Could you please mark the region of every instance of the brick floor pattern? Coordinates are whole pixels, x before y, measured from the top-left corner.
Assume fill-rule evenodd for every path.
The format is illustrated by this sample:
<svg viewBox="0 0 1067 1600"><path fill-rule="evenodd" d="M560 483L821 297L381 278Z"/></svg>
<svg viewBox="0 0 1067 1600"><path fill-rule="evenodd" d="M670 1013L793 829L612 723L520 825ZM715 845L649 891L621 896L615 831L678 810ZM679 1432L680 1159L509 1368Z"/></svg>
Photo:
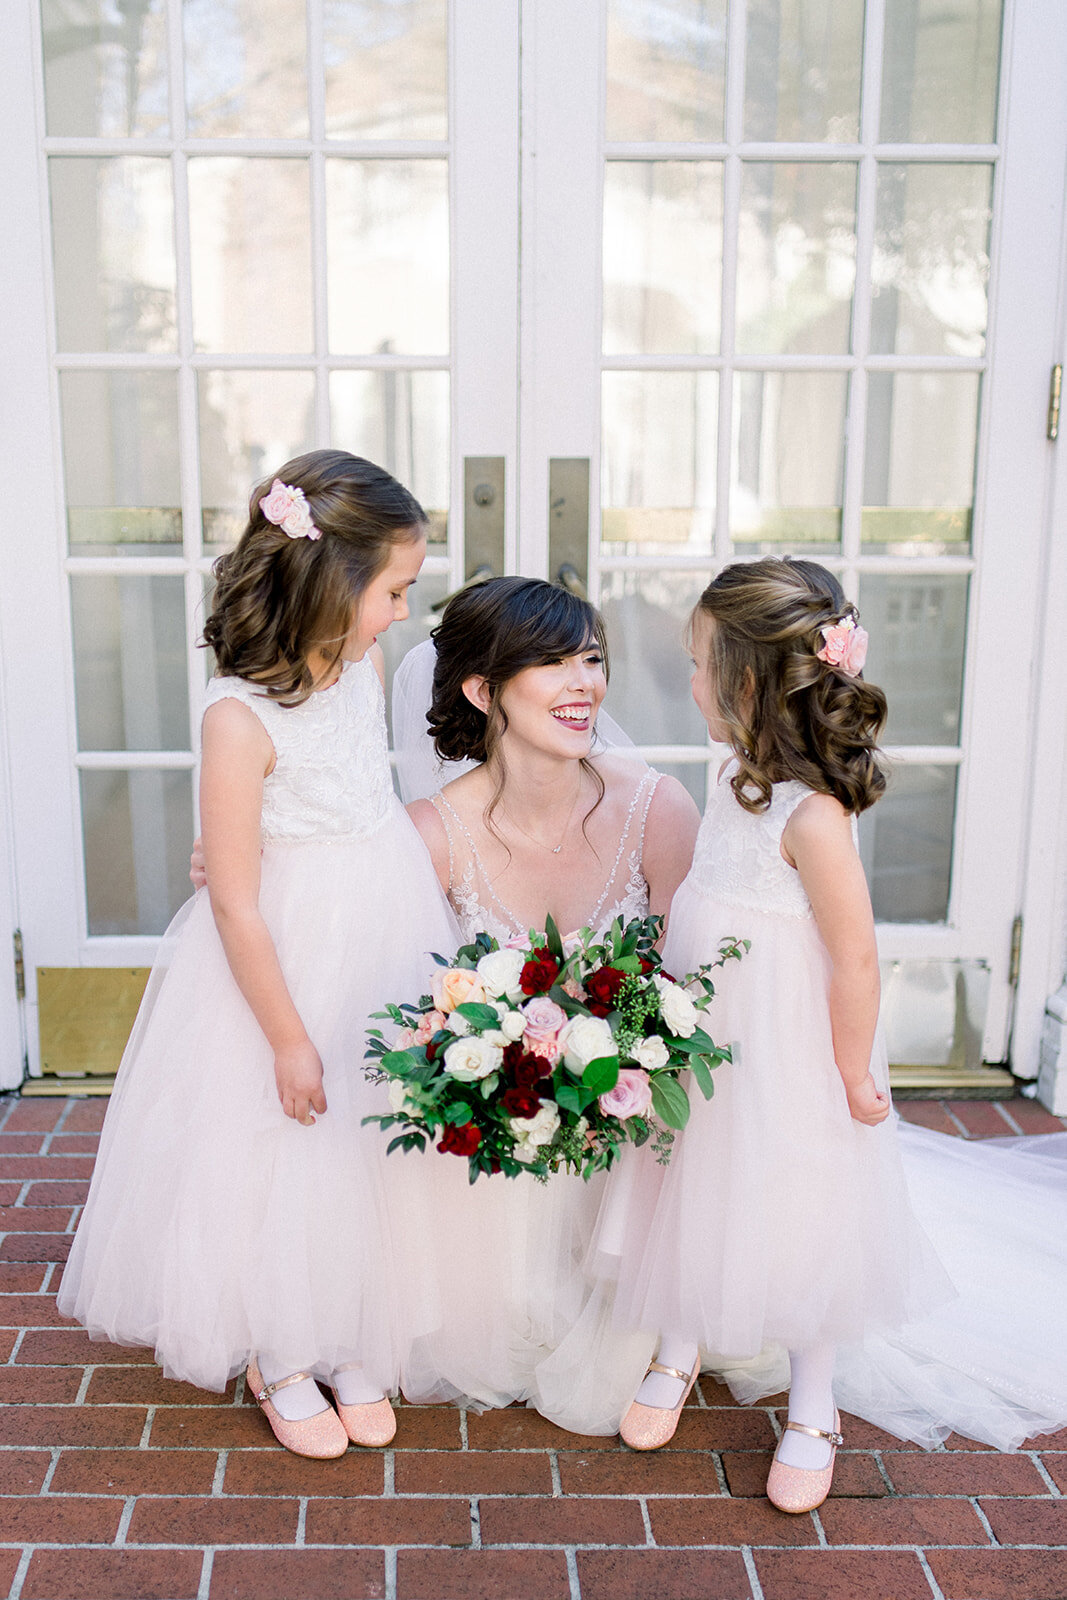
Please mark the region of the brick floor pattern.
<svg viewBox="0 0 1067 1600"><path fill-rule="evenodd" d="M648 1457L629 1453L617 1440L570 1436L521 1406L481 1415L446 1407L400 1407L395 1447L318 1464L282 1452L239 1380L222 1396L164 1379L149 1352L93 1343L55 1310L55 1293L89 1181L104 1105L94 1100L29 1100L0 1098L0 1592L15 1600L901 1600L1067 1600L1067 1432L1030 1441L1016 1454L1000 1454L959 1438L928 1454L847 1416L832 1496L818 1513L793 1518L777 1513L762 1495L767 1467L783 1417L783 1397L741 1408L711 1378L700 1381L671 1447ZM1064 1124L1021 1097L1004 1103L908 1102L901 1109L908 1119L963 1138L1061 1131Z"/></svg>

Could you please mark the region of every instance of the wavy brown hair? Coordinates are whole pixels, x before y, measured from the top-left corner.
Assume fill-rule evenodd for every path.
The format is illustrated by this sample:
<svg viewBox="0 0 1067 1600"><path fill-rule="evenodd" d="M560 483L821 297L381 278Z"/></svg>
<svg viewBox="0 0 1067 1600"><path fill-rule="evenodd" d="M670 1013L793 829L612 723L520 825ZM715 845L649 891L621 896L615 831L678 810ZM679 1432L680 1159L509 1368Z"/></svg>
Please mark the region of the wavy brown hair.
<svg viewBox="0 0 1067 1600"><path fill-rule="evenodd" d="M499 743L509 723L500 698L509 681L524 669L568 657L595 645L602 653L607 674L608 656L602 617L591 603L548 581L516 577L499 577L460 591L449 602L433 635L436 653L432 698L427 720L437 754L445 760L471 759L487 765L496 778L496 790L484 814L488 825L503 792L505 777ZM463 682L477 675L486 681L490 699L488 712L481 711L464 695ZM594 782L598 797L583 820L583 826L604 796L604 782L595 767L584 757L580 764Z"/></svg>
<svg viewBox="0 0 1067 1600"><path fill-rule="evenodd" d="M235 548L214 562L216 585L212 610L203 629L203 643L213 648L220 675L234 675L261 686L267 695L287 705L300 704L313 690L315 679L307 660L313 650L324 652L331 671L337 664L361 594L388 563L393 545L420 537L427 515L409 491L381 467L345 451L323 449L294 458L252 489L249 520ZM302 490L320 539L293 538L265 518L260 506L275 479Z"/></svg>
<svg viewBox="0 0 1067 1600"><path fill-rule="evenodd" d="M877 742L886 718L886 700L882 690L816 658L823 645L822 629L849 616L858 618L857 608L847 601L836 577L817 563L791 558L768 558L727 566L702 593L690 624L703 615L713 621L710 654L712 689L739 767L730 783L741 806L756 814L768 808L774 783L797 779L816 792L833 795L849 813L858 814L872 805L885 791L886 779L878 759Z"/></svg>

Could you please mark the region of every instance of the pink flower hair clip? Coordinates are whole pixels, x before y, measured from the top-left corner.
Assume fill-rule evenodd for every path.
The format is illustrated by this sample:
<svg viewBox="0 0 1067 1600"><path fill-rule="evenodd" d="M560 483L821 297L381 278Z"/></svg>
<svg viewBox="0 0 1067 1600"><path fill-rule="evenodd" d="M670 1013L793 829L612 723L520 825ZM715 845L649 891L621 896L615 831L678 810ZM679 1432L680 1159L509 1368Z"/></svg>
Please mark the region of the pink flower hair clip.
<svg viewBox="0 0 1067 1600"><path fill-rule="evenodd" d="M856 677L861 671L866 660L869 636L867 630L859 626L854 615L850 613L837 622L822 627L820 631L825 642L822 648L816 652L817 659L837 668L850 677Z"/></svg>
<svg viewBox="0 0 1067 1600"><path fill-rule="evenodd" d="M321 530L313 523L304 493L300 487L286 485L277 478L272 483L270 493L261 500L260 509L267 520L278 526L292 539L306 537L312 540L321 539Z"/></svg>

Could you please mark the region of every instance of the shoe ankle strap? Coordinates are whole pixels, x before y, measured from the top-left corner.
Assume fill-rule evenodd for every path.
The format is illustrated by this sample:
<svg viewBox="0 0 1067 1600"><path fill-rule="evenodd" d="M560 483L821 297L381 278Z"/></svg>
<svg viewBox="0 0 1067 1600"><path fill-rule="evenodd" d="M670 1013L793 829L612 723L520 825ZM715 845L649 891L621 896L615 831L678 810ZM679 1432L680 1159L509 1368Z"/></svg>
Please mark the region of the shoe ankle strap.
<svg viewBox="0 0 1067 1600"><path fill-rule="evenodd" d="M844 1442L842 1433L819 1429L789 1420L785 1424L785 1431L792 1430L814 1438L824 1439L836 1447L841 1447Z"/></svg>
<svg viewBox="0 0 1067 1600"><path fill-rule="evenodd" d="M311 1376L306 1372L300 1371L269 1384L265 1384L260 1390L254 1392L254 1398L259 1402L269 1398L279 1391L285 1388L307 1380Z"/></svg>
<svg viewBox="0 0 1067 1600"><path fill-rule="evenodd" d="M692 1374L673 1367L665 1365L653 1360L647 1369L649 1373L654 1372L674 1377L686 1384L690 1382Z"/></svg>

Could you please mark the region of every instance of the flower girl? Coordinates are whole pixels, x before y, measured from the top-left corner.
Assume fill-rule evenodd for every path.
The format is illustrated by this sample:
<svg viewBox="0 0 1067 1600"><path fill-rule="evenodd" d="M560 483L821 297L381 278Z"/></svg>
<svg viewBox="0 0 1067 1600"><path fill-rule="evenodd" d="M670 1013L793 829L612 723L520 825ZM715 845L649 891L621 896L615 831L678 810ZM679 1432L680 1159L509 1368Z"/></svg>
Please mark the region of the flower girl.
<svg viewBox="0 0 1067 1600"><path fill-rule="evenodd" d="M733 1365L776 1345L790 1352L789 1417L768 1479L767 1494L784 1511L812 1510L827 1496L840 1435L832 1385L837 1344L894 1327L945 1297L948 1285L909 1207L890 1109L885 1050L877 1030L879 981L872 911L855 841L855 816L876 801L886 785L874 749L885 715L885 696L860 678L867 638L835 578L810 561L767 559L727 567L702 595L692 621L693 694L714 739L733 748L702 821L692 869L674 899L664 954L668 969L684 972L713 957L723 937L750 939L750 953L722 974L716 1006L717 1035L734 1043L734 1063L717 1077L714 1101L694 1100L692 1118L668 1168L643 1249L624 1256L619 1290L622 1315L632 1326L660 1330L659 1354L623 1421L621 1435L633 1448L654 1449L669 1440L700 1363L698 1346Z"/></svg>
<svg viewBox="0 0 1067 1600"><path fill-rule="evenodd" d="M425 515L413 497L384 470L339 450L320 450L294 459L252 493L249 521L235 549L217 562L214 607L204 630L219 670L207 689L201 789L203 844L210 885L183 908L168 932L120 1070L92 1186L59 1297L60 1309L98 1337L154 1347L167 1375L219 1390L242 1367L279 1441L301 1455L339 1456L349 1443L384 1444L396 1429L387 1393L395 1387L405 1339L418 1321L413 1274L398 1269L398 1251L418 1230L398 1193L386 1207L381 1136L361 1118L386 1106L362 1075L365 1020L392 988L421 990L432 948L454 948L457 935L424 848L391 787L382 688L372 651L376 636L402 617L425 552ZM325 1404L316 1377L333 1388L338 1409Z"/></svg>

